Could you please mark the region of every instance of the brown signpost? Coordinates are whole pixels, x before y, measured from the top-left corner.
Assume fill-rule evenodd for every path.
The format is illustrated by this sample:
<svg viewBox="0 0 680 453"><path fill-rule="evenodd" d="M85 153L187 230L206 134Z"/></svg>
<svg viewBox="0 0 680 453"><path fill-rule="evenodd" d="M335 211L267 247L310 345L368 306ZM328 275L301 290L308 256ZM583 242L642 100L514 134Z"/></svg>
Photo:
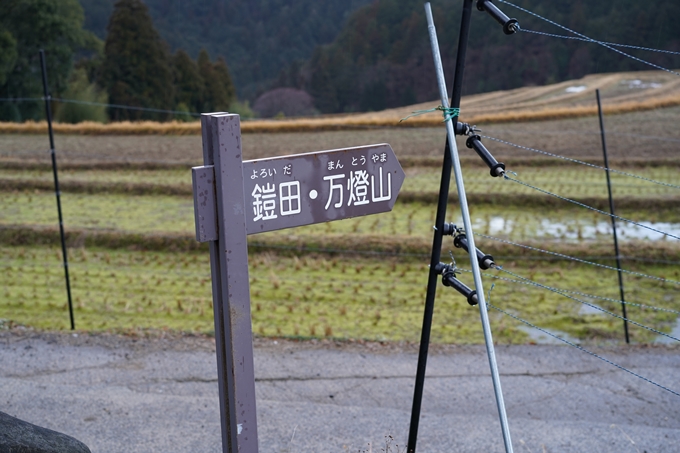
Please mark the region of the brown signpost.
<svg viewBox="0 0 680 453"><path fill-rule="evenodd" d="M221 421L224 453L256 453L258 449L247 245L247 235L281 229L390 211L393 207L405 175L389 144L381 144L246 161L242 160L240 118L237 114L213 113L201 115L202 126L204 166L192 168L194 201L197 241L210 243L210 254Z"/></svg>

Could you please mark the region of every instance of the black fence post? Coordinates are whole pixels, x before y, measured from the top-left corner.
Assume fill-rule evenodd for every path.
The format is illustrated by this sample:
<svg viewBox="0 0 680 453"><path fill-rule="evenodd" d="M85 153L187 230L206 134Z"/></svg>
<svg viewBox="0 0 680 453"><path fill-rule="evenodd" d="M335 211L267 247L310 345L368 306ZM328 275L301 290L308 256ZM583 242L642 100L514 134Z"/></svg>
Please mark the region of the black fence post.
<svg viewBox="0 0 680 453"><path fill-rule="evenodd" d="M51 98L48 87L45 57L44 50L40 49L40 54L46 114L50 144L50 150L54 180L59 222L60 234L66 285L70 320L71 331L75 329L75 325L72 301L69 274L67 250L66 246L60 195L56 158L52 125Z"/></svg>
<svg viewBox="0 0 680 453"><path fill-rule="evenodd" d="M435 226L423 321L411 417L407 448L407 453L415 453L425 376L435 298L439 274L435 271L440 259L451 175L452 161L448 139L445 148ZM462 94L462 84L470 25L473 0L464 0L453 87L451 108L459 108ZM457 124L458 116L452 119L453 124Z"/></svg>
<svg viewBox="0 0 680 453"><path fill-rule="evenodd" d="M614 243L618 276L620 294L624 327L625 339L628 345L630 342L625 300L623 278L621 270L620 254L619 249L616 225L615 212L613 200L608 159L606 140L600 94L599 89L596 89L596 95L598 107L599 120L604 159L604 163L606 170L606 176L610 209Z"/></svg>

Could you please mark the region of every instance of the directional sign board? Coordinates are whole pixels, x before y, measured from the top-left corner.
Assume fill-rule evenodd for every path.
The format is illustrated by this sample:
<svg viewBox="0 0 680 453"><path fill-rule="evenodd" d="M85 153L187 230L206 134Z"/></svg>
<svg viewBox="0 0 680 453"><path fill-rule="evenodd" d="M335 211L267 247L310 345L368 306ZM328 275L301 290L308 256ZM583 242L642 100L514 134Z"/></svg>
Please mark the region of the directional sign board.
<svg viewBox="0 0 680 453"><path fill-rule="evenodd" d="M389 143L372 145L254 160L243 162L244 189L247 233L251 234L391 211L403 182L405 175ZM202 201L196 202L197 233L200 241L214 240L215 230L212 216L214 201L208 201L203 194L211 194L213 182L212 167L197 167L194 171L194 190Z"/></svg>
<svg viewBox="0 0 680 453"><path fill-rule="evenodd" d="M391 147L387 144L382 144L249 161L243 163L247 218L246 227L249 234L391 211L405 177L404 173Z"/></svg>
<svg viewBox="0 0 680 453"><path fill-rule="evenodd" d="M248 262L247 235L269 231L390 211L393 207L405 176L390 145L382 144L247 161L242 161L240 117L233 114L215 113L201 115L205 166L192 168L197 241L209 243L211 265L217 365L223 447L223 453L258 453L258 444Z"/></svg>

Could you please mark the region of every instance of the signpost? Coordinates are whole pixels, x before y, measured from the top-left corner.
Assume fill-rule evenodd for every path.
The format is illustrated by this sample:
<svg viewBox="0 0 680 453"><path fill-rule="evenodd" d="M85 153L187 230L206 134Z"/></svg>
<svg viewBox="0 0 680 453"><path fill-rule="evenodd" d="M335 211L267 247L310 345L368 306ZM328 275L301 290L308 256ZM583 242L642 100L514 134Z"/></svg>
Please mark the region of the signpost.
<svg viewBox="0 0 680 453"><path fill-rule="evenodd" d="M281 229L390 211L393 207L405 175L390 145L382 144L246 161L242 160L240 118L237 114L214 113L201 115L202 126L204 166L192 168L192 173L197 241L210 243L210 252L221 421L224 453L256 453L258 449L247 245L247 235Z"/></svg>

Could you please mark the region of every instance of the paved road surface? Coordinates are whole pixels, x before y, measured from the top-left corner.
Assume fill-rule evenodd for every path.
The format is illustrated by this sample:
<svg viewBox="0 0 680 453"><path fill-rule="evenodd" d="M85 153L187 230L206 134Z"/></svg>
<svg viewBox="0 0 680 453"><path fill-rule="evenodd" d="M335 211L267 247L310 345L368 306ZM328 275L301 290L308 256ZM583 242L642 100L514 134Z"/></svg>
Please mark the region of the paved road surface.
<svg viewBox="0 0 680 453"><path fill-rule="evenodd" d="M221 447L214 349L211 339L192 337L138 339L115 336L99 336L0 331L0 410L28 421L72 435L90 446L93 453L140 452L219 452ZM369 344L301 343L258 339L255 350L260 451L264 453L384 451L386 435L394 436L390 452L403 451L408 431L417 353L415 346ZM680 452L680 398L567 346L498 346L497 352L515 452L628 452L635 453ZM418 452L504 452L485 351L482 346L436 346L429 360L418 447ZM663 347L618 347L597 350L613 361L674 389L680 391L680 349Z"/></svg>

